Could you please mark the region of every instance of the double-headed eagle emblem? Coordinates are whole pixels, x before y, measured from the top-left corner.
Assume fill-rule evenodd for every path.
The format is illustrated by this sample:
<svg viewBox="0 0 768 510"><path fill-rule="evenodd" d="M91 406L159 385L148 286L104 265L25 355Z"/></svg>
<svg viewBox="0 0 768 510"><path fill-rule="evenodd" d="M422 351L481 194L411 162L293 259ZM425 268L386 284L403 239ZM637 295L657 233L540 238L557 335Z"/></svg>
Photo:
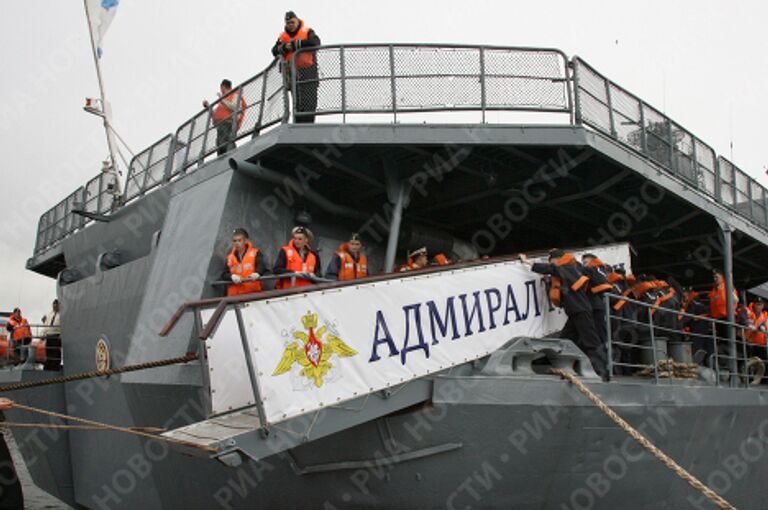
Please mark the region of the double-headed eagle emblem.
<svg viewBox="0 0 768 510"><path fill-rule="evenodd" d="M357 352L344 343L340 338L328 330L327 324L318 329L318 315L309 312L300 319L306 331L294 331L292 336L298 340L287 346L277 367L272 375L277 376L290 371L295 363L299 364L301 368L298 374L314 381L315 386L319 388L323 385L323 378L333 365L329 360L334 353L340 358L355 356ZM322 341L325 335L325 342Z"/></svg>

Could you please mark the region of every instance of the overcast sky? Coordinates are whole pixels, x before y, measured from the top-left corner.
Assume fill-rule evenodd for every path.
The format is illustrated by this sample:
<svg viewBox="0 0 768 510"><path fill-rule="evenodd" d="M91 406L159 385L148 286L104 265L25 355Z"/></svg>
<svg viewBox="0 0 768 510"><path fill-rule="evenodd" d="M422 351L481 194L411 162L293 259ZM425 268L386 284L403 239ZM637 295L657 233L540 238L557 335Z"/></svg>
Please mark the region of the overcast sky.
<svg viewBox="0 0 768 510"><path fill-rule="evenodd" d="M576 53L609 77L662 110L728 158L732 153L735 163L766 185L765 168L768 163L765 123L768 118L768 68L764 51L768 2L755 0L734 2L690 0L634 2L584 1L495 2L475 0L356 2L296 0L290 3L237 0L122 0L104 42L103 71L116 129L136 152L175 129L198 109L202 97L213 98L222 76L240 83L271 62L270 49L281 29L284 11L292 8L328 43L357 42L415 42L485 44L560 48L570 56ZM84 97L99 95L82 0L2 1L0 5L0 162L2 198L0 215L0 311L20 305L35 322L48 308L55 291L53 281L25 270L25 261L32 254L38 218L42 213L97 173L107 151L100 120L82 111Z"/></svg>

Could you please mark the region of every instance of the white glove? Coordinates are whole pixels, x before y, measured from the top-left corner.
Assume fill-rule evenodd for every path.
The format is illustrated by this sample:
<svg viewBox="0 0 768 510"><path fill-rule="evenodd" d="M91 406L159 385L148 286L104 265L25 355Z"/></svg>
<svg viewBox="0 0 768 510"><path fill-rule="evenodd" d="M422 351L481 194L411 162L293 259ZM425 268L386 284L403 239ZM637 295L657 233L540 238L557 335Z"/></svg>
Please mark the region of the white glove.
<svg viewBox="0 0 768 510"><path fill-rule="evenodd" d="M259 273L255 272L249 276L250 281L251 280L255 280L259 279L261 275Z"/></svg>
<svg viewBox="0 0 768 510"><path fill-rule="evenodd" d="M231 277L231 279L234 283L238 284L242 282L242 277L238 276L240 275L233 274Z"/></svg>

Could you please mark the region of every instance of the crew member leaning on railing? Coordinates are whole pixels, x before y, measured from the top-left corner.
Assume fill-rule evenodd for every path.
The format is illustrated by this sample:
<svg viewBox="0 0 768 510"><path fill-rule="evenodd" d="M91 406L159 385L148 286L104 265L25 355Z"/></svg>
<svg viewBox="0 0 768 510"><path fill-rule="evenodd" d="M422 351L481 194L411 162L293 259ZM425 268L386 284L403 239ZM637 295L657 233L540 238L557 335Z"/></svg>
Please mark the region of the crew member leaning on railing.
<svg viewBox="0 0 768 510"><path fill-rule="evenodd" d="M321 41L313 29L308 27L292 10L285 13L285 27L272 49L273 56L280 56L284 81L286 89L291 90L291 67L290 63L298 50L321 46ZM297 74L295 78L297 82L297 97L293 97L295 113L309 112L309 115L296 115L295 123L314 123L317 104L318 82L319 77L315 51L304 51L298 54L295 64Z"/></svg>
<svg viewBox="0 0 768 510"><path fill-rule="evenodd" d="M292 238L287 245L283 246L278 253L273 271L277 275L288 275L289 277L278 279L276 289L307 286L314 283L305 276L314 276L321 277L321 261L318 253L311 248L310 243L313 239L312 233L307 227L297 226L292 229Z"/></svg>
<svg viewBox="0 0 768 510"><path fill-rule="evenodd" d="M750 344L751 354L759 357L762 359L768 359L768 353L766 353L766 334L768 331L768 312L764 308L764 302L759 298L749 304L747 308L748 317L750 329L746 333L747 340Z"/></svg>
<svg viewBox="0 0 768 510"><path fill-rule="evenodd" d="M257 280L260 276L266 274L267 270L262 252L253 246L249 238L248 232L242 228L238 228L233 231L233 247L226 260L227 269L222 277L233 282L227 289L227 296L255 293L262 291L262 283Z"/></svg>
<svg viewBox="0 0 768 510"><path fill-rule="evenodd" d="M7 323L6 328L10 332L10 336L14 344L15 348L16 359L23 361L26 359L27 350L26 347L31 343L32 335L27 319L23 317L20 308L15 308Z"/></svg>

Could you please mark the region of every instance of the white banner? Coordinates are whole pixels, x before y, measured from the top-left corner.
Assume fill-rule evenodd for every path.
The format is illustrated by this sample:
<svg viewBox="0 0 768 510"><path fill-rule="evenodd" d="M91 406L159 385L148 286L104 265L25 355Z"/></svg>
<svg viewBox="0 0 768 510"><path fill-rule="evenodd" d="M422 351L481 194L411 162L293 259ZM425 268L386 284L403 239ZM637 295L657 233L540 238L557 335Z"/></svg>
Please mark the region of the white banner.
<svg viewBox="0 0 768 510"><path fill-rule="evenodd" d="M551 306L543 279L518 262L511 261L340 288L248 303L242 312L268 422L273 423L392 386L488 355L513 338L520 336L543 337L559 331L567 319L562 311ZM223 381L217 389L211 379L214 412L244 405L253 398L247 373L233 374L222 360L220 370L227 370L235 380ZM621 244L591 250L606 263L630 267L628 245ZM232 334L232 328L226 326L209 341L209 348L235 355L240 339ZM228 395L226 404L217 402L217 395Z"/></svg>

